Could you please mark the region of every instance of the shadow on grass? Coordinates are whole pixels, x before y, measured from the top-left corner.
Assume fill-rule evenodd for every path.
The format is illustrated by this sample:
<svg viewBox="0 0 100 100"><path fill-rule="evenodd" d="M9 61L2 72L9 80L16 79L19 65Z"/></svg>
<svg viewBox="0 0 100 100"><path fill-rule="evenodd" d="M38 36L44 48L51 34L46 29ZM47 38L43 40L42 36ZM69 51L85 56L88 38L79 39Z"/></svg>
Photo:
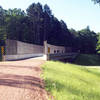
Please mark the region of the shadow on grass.
<svg viewBox="0 0 100 100"><path fill-rule="evenodd" d="M99 72L92 70L85 68L81 68L81 70L85 70L84 71L94 75L100 77L100 72Z"/></svg>

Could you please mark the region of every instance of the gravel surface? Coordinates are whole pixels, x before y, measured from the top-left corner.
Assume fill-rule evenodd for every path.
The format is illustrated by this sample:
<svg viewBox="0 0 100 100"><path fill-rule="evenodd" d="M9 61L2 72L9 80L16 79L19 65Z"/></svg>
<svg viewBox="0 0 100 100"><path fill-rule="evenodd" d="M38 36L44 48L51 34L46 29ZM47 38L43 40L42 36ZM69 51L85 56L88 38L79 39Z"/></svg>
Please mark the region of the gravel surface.
<svg viewBox="0 0 100 100"><path fill-rule="evenodd" d="M42 79L40 78L41 70L40 65L41 65L46 61L35 59L30 59L26 60L18 61L0 62L0 100L47 100L48 96L47 97L47 93L44 88L44 84Z"/></svg>

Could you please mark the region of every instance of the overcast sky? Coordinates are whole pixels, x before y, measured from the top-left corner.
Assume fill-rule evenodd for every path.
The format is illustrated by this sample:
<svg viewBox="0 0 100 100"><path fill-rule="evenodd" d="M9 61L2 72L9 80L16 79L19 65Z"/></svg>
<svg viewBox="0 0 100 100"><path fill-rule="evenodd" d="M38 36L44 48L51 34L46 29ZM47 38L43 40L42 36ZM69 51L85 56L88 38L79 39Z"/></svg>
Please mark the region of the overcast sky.
<svg viewBox="0 0 100 100"><path fill-rule="evenodd" d="M24 10L27 8L28 8L28 6L34 2L39 2L44 5L44 4L48 4L49 5L51 9L53 14L60 20L61 20L61 19L65 21L68 27L69 28L73 28L77 30L79 30L85 28L88 24L90 27L90 29L95 31L96 32L100 32L100 6L98 5L94 5L94 3L90 0L0 0L0 4L4 9L13 8L20 8Z"/></svg>

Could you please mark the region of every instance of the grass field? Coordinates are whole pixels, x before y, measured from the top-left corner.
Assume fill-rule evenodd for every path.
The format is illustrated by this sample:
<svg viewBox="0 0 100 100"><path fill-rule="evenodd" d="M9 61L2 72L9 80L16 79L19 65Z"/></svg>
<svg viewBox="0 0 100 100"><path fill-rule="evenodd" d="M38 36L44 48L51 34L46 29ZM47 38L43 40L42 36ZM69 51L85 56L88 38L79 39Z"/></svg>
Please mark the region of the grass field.
<svg viewBox="0 0 100 100"><path fill-rule="evenodd" d="M100 69L90 69L89 67L89 69L85 67L72 64L66 64L59 62L58 62L49 61L45 63L42 68L43 68L43 75L42 77L44 78L46 85L46 90L49 91L54 98L54 100L100 100Z"/></svg>

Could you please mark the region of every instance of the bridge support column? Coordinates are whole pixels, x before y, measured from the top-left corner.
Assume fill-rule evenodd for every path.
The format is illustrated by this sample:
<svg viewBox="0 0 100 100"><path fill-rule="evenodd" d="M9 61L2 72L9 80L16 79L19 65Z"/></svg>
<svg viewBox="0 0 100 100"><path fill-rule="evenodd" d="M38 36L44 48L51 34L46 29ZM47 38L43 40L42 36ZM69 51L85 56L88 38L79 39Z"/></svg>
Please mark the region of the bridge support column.
<svg viewBox="0 0 100 100"><path fill-rule="evenodd" d="M44 54L47 55L48 54L48 50L47 41L44 41Z"/></svg>

